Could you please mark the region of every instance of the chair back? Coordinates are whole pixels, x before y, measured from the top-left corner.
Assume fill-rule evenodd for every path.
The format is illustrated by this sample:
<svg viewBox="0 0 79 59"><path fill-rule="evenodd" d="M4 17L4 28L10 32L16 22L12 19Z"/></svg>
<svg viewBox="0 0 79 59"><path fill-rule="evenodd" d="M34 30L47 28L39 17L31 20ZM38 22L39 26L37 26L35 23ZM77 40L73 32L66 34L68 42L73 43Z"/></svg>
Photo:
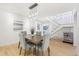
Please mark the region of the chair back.
<svg viewBox="0 0 79 59"><path fill-rule="evenodd" d="M36 32L35 39L38 41L42 40L42 37L41 32Z"/></svg>
<svg viewBox="0 0 79 59"><path fill-rule="evenodd" d="M36 32L36 35L41 36L41 32Z"/></svg>
<svg viewBox="0 0 79 59"><path fill-rule="evenodd" d="M19 33L20 41L19 39L20 43L20 45L24 50L26 46L25 38L26 34L25 32L21 32Z"/></svg>
<svg viewBox="0 0 79 59"><path fill-rule="evenodd" d="M43 50L47 50L47 49L49 45L50 35L51 34L47 33L43 35L43 47L42 45Z"/></svg>

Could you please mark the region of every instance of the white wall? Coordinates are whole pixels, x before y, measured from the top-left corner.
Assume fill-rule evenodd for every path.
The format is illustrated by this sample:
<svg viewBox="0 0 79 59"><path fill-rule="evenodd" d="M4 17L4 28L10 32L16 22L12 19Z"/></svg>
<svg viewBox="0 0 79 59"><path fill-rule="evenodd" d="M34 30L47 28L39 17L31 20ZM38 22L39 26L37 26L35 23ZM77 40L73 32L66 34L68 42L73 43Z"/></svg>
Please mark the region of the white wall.
<svg viewBox="0 0 79 59"><path fill-rule="evenodd" d="M74 32L75 36L74 37L74 46L78 46L79 48L79 11L77 11L77 19L76 17L74 18L75 22L75 24L74 27L75 25Z"/></svg>
<svg viewBox="0 0 79 59"><path fill-rule="evenodd" d="M50 20L53 20L60 24L73 24L74 22L73 16L74 17L73 11L66 11L68 12L61 13L54 16L49 16Z"/></svg>
<svg viewBox="0 0 79 59"><path fill-rule="evenodd" d="M31 34L31 32L30 32L32 27L36 28L35 29L36 32L37 30L37 24L38 22L33 19L25 18L24 19L24 27L23 27L25 32L26 30L27 32L27 34Z"/></svg>
<svg viewBox="0 0 79 59"><path fill-rule="evenodd" d="M74 25L74 44L77 55L79 56L79 11L76 11L74 17L75 24Z"/></svg>
<svg viewBox="0 0 79 59"><path fill-rule="evenodd" d="M78 10L77 17L77 25L76 28L77 26L76 32L77 37L76 42L78 47L79 45L79 12Z"/></svg>
<svg viewBox="0 0 79 59"><path fill-rule="evenodd" d="M13 21L21 18L19 17L15 14L10 13L6 12L4 12L0 11L0 45L5 45L14 43L18 42L19 37L18 39L18 33L13 31Z"/></svg>
<svg viewBox="0 0 79 59"><path fill-rule="evenodd" d="M31 25L31 21L29 19L25 19L24 25L23 29L24 27L24 31L27 31L27 34L30 34Z"/></svg>
<svg viewBox="0 0 79 59"><path fill-rule="evenodd" d="M70 11L57 15L55 20L60 24L70 24L74 23L73 16L73 11Z"/></svg>

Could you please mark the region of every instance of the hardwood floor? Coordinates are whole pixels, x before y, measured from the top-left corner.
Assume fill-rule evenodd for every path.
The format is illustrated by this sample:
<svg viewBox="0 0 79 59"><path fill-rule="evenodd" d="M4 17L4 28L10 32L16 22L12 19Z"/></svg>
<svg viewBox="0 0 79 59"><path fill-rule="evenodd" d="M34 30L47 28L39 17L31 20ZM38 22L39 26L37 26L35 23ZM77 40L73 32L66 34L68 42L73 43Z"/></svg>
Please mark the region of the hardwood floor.
<svg viewBox="0 0 79 59"><path fill-rule="evenodd" d="M49 45L50 47L50 55L53 56L75 56L76 55L75 48L71 45L73 44L64 43L60 40L51 40ZM19 54L18 43L17 43L15 44L14 44L6 46L1 46L0 49L0 56L19 56ZM29 52L28 49L26 53L28 53L28 55L31 55L32 57L32 52L29 53ZM24 52L25 51L22 51L22 56ZM45 55L47 55L47 52L45 52Z"/></svg>
<svg viewBox="0 0 79 59"><path fill-rule="evenodd" d="M75 49L76 48L71 45L73 44L63 43L62 41L58 40L52 40L50 43L51 51L51 55L58 56L72 56L76 55Z"/></svg>

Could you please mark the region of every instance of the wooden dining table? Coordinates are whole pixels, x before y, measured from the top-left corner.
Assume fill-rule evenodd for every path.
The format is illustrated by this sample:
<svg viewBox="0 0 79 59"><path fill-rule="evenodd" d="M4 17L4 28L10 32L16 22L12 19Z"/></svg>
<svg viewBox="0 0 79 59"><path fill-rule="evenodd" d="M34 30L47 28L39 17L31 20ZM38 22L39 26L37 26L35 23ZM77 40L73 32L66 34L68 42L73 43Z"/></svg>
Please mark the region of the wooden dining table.
<svg viewBox="0 0 79 59"><path fill-rule="evenodd" d="M43 36L32 35L31 37L31 35L27 35L26 38L31 42L35 44L37 44L41 41L43 40Z"/></svg>

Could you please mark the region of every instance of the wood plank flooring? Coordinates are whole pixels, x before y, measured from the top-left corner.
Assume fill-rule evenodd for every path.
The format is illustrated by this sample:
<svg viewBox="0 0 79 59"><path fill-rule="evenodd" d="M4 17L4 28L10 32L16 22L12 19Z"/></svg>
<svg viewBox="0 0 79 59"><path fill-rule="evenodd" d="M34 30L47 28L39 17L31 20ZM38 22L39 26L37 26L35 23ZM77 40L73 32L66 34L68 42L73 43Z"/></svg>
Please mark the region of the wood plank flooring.
<svg viewBox="0 0 79 59"><path fill-rule="evenodd" d="M64 43L60 40L52 40L52 38L49 45L50 47L50 53L51 51L50 55L53 56L75 56L76 55L75 48L71 45L73 44ZM5 46L0 46L0 56L19 56L19 54L18 43L14 44ZM47 55L47 50L45 54ZM22 52L22 56L23 54L25 52ZM30 55L31 55L33 54L28 54ZM28 53L28 51L26 52ZM30 53L31 53L31 52L30 51Z"/></svg>

